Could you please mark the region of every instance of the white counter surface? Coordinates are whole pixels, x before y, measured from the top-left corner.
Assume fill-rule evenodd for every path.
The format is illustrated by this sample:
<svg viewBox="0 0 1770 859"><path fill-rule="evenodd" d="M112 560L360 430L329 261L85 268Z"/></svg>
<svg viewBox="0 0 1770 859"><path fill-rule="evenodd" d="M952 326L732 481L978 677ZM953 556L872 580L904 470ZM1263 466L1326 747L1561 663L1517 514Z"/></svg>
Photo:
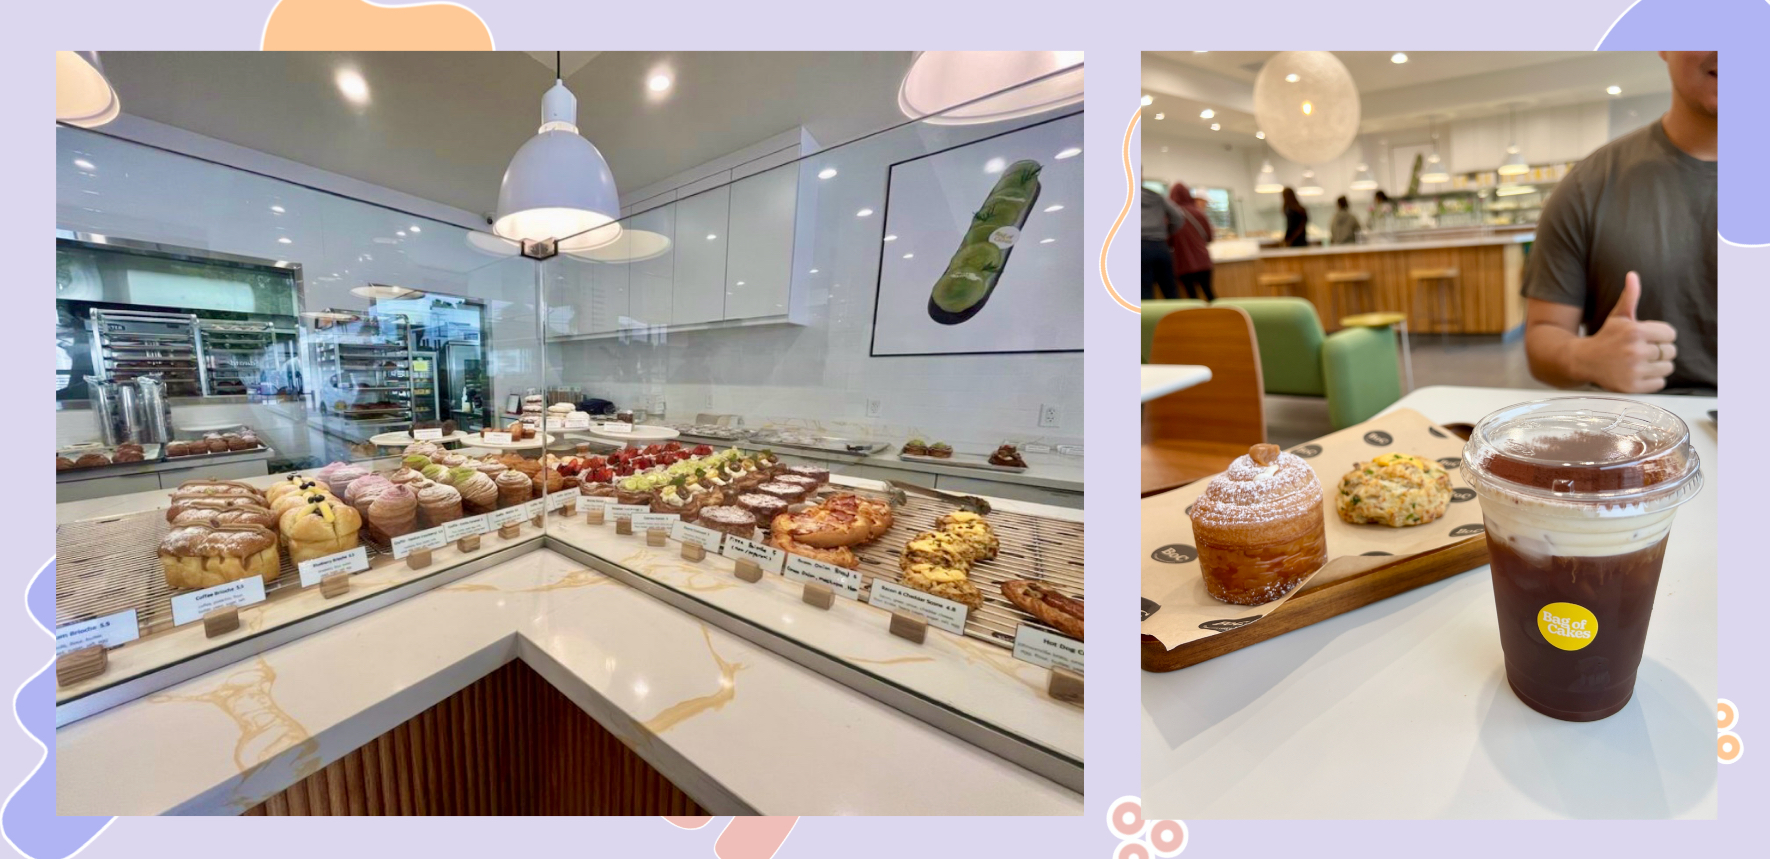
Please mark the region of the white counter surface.
<svg viewBox="0 0 1770 859"><path fill-rule="evenodd" d="M1476 238L1436 240L1405 240L1299 248L1281 248L1262 251L1259 256L1266 259L1317 255L1428 250L1469 247L1498 246L1527 243L1534 240L1534 232L1494 235Z"/></svg>
<svg viewBox="0 0 1770 859"><path fill-rule="evenodd" d="M1718 435L1706 412L1716 407L1714 398L1645 396L1635 398L1668 409L1686 420L1701 460L1706 485L1678 514L1667 550L1634 698L1620 713L1594 723L1561 722L1535 712L1519 701L1506 685L1489 571L1482 567L1176 672L1142 675L1142 798L1149 818L1715 818L1717 811L1714 712L1716 689ZM1496 408L1545 396L1543 391L1430 386L1397 402L1442 423L1474 422Z"/></svg>

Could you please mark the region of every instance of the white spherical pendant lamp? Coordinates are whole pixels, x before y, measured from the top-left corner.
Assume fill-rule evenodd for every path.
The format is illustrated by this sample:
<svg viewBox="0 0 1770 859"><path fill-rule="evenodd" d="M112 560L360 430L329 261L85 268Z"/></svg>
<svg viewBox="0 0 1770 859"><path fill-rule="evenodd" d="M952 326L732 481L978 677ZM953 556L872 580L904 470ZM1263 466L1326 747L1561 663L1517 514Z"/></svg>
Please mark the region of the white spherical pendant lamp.
<svg viewBox="0 0 1770 859"><path fill-rule="evenodd" d="M1323 163L1339 158L1356 138L1362 110L1357 89L1346 67L1329 51L1286 51L1271 57L1255 79L1253 111L1268 144L1283 157L1298 163Z"/></svg>
<svg viewBox="0 0 1770 859"><path fill-rule="evenodd" d="M543 98L543 121L537 134L521 147L510 162L501 185L493 232L505 238L521 241L563 240L613 223L619 215L618 191L612 174L597 148L580 135L575 123L577 99L558 79ZM619 229L601 231L609 242L619 237Z"/></svg>
<svg viewBox="0 0 1770 859"><path fill-rule="evenodd" d="M926 51L917 53L899 88L898 103L905 116L938 125L980 124L1033 115L1080 102L1083 98L1082 51Z"/></svg>
<svg viewBox="0 0 1770 859"><path fill-rule="evenodd" d="M101 126L115 119L120 113L120 100L104 73L96 51L56 51L56 121L84 128Z"/></svg>

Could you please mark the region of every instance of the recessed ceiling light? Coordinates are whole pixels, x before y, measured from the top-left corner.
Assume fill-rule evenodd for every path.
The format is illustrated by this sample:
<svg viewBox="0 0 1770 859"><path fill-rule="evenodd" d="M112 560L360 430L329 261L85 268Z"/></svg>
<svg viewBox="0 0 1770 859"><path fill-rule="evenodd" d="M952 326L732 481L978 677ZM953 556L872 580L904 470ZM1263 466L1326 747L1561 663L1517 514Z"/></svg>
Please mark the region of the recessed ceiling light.
<svg viewBox="0 0 1770 859"><path fill-rule="evenodd" d="M655 73L648 78L647 85L648 90L655 93L661 93L670 89L673 83L672 78L667 74L661 73Z"/></svg>
<svg viewBox="0 0 1770 859"><path fill-rule="evenodd" d="M883 241L889 242L897 240L898 237L894 234L889 234L884 237Z"/></svg>
<svg viewBox="0 0 1770 859"><path fill-rule="evenodd" d="M870 208L863 208L856 212L856 217L866 217L871 215L875 212Z"/></svg>
<svg viewBox="0 0 1770 859"><path fill-rule="evenodd" d="M1210 119L1214 117L1214 109L1206 108L1198 115L1203 119Z"/></svg>
<svg viewBox="0 0 1770 859"><path fill-rule="evenodd" d="M1055 155L1055 159L1062 160L1081 154L1082 150L1077 147L1071 147L1063 150Z"/></svg>
<svg viewBox="0 0 1770 859"><path fill-rule="evenodd" d="M422 231L419 225L412 225L407 229L412 233L418 233Z"/></svg>
<svg viewBox="0 0 1770 859"><path fill-rule="evenodd" d="M273 204L268 208L274 213L280 214L285 213L286 209L282 206L277 204Z"/></svg>
<svg viewBox="0 0 1770 859"><path fill-rule="evenodd" d="M1265 138L1264 132L1257 130L1254 136L1258 139L1264 140Z"/></svg>
<svg viewBox="0 0 1770 859"><path fill-rule="evenodd" d="M1215 131L1219 131L1221 127L1219 123L1212 122L1210 126L1210 130Z"/></svg>
<svg viewBox="0 0 1770 859"><path fill-rule="evenodd" d="M1053 243L1056 240L1053 238L1045 238L1040 241L1041 244Z"/></svg>
<svg viewBox="0 0 1770 859"><path fill-rule="evenodd" d="M1046 207L1043 211L1047 213L1054 212L1061 210L1065 207L1061 204L1053 204L1053 205Z"/></svg>
<svg viewBox="0 0 1770 859"><path fill-rule="evenodd" d="M737 286L742 286L746 285L744 281L738 281L734 284Z"/></svg>
<svg viewBox="0 0 1770 859"><path fill-rule="evenodd" d="M1612 85L1606 88L1606 92L1610 95L1618 95L1622 92L1620 86Z"/></svg>
<svg viewBox="0 0 1770 859"><path fill-rule="evenodd" d="M1406 54L1402 52L1397 52L1391 55L1390 61L1395 64L1403 64L1407 62L1408 58Z"/></svg>
<svg viewBox="0 0 1770 859"><path fill-rule="evenodd" d="M1154 119L1159 121L1161 120L1165 120L1165 113L1159 113L1159 112L1154 115Z"/></svg>
<svg viewBox="0 0 1770 859"><path fill-rule="evenodd" d="M717 234L708 234L705 238L709 241L716 240L717 238Z"/></svg>
<svg viewBox="0 0 1770 859"><path fill-rule="evenodd" d="M1301 106L1301 110L1304 115L1311 115L1313 110L1313 106L1311 101L1304 101Z"/></svg>
<svg viewBox="0 0 1770 859"><path fill-rule="evenodd" d="M1295 73L1290 73L1285 76L1285 81L1293 83L1300 81L1300 76Z"/></svg>
<svg viewBox="0 0 1770 859"><path fill-rule="evenodd" d="M81 158L75 158L72 163L77 167L83 170L95 170L95 164L87 159Z"/></svg>
<svg viewBox="0 0 1770 859"><path fill-rule="evenodd" d="M367 84L360 72L351 68L339 68L335 74L335 84L347 100L356 105L366 105L370 99L370 92Z"/></svg>
<svg viewBox="0 0 1770 859"><path fill-rule="evenodd" d="M1002 158L996 157L988 160L984 167L985 172L993 174L1004 172L1006 165L1006 161Z"/></svg>
<svg viewBox="0 0 1770 859"><path fill-rule="evenodd" d="M1169 147L1165 145L1161 147L1161 152L1166 153L1169 151Z"/></svg>
<svg viewBox="0 0 1770 859"><path fill-rule="evenodd" d="M401 237L406 237L407 233L402 230L400 231L396 231L396 236Z"/></svg>
<svg viewBox="0 0 1770 859"><path fill-rule="evenodd" d="M835 177L839 172L836 168L828 167L822 170L817 174L819 179L827 179Z"/></svg>
<svg viewBox="0 0 1770 859"><path fill-rule="evenodd" d="M278 237L276 242L283 244L292 244L292 240L285 236L283 237Z"/></svg>
<svg viewBox="0 0 1770 859"><path fill-rule="evenodd" d="M903 259L912 259L915 255L912 253L907 253L903 255Z"/></svg>
<svg viewBox="0 0 1770 859"><path fill-rule="evenodd" d="M810 274L815 274L819 273L819 269L814 268L809 271Z"/></svg>
<svg viewBox="0 0 1770 859"><path fill-rule="evenodd" d="M1153 96L1146 94L1142 96L1141 103L1142 105L1147 106L1153 103Z"/></svg>

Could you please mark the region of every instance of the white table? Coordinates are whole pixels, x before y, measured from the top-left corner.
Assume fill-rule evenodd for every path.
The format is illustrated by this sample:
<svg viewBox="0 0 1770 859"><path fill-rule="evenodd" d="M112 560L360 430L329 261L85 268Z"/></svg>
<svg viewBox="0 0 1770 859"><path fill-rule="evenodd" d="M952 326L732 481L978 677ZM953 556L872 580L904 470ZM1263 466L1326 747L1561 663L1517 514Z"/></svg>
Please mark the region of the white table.
<svg viewBox="0 0 1770 859"><path fill-rule="evenodd" d="M1146 364L1141 366L1141 401L1147 401L1210 381L1212 374L1208 367L1200 365Z"/></svg>
<svg viewBox="0 0 1770 859"><path fill-rule="evenodd" d="M1489 573L1485 566L1188 668L1142 677L1142 796L1147 817L1157 818L1712 818L1717 814L1715 753L1718 448L1714 398L1646 396L1634 398L1670 410L1689 424L1706 485L1678 514L1667 549L1634 699L1620 712L1596 723L1569 723L1542 716L1521 703L1506 685ZM1428 386L1394 405L1414 409L1441 423L1474 423L1490 411L1552 392Z"/></svg>

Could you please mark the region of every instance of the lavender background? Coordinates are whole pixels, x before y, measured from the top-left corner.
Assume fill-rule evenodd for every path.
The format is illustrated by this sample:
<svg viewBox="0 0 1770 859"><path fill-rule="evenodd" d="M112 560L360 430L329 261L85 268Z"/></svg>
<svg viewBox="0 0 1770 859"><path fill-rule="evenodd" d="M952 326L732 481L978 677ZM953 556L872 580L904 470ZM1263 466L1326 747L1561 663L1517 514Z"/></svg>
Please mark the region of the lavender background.
<svg viewBox="0 0 1770 859"><path fill-rule="evenodd" d="M1088 244L1099 248L1126 200L1121 148L1139 93L1139 49L1394 49L1720 49L1729 68L1728 118L1723 127L1721 233L1721 268L1725 319L1740 318L1723 339L1723 366L1744 367L1765 357L1752 338L1770 310L1770 171L1764 171L1770 4L1753 0L1489 0L1483 3L1287 0L1240 4L1181 1L1076 4L1026 0L1013 7L904 0L887 7L791 2L745 6L688 0L672 5L665 39L656 5L587 3L582 0L463 0L486 21L499 48L845 49L927 47L1080 47L1088 50ZM1094 421L1088 470L1091 591L1101 605L1124 607L1121 634L1098 634L1088 725L1087 815L1082 819L803 819L779 857L983 857L1007 855L1107 857L1118 843L1102 827L1107 802L1139 789L1137 666L1133 614L1138 520L1134 504L1136 424ZM7 176L12 205L0 212L0 237L12 292L36 306L0 344L0 367L47 382L49 353L34 320L48 315L53 188L49 50L56 48L255 50L273 0L89 0L76 6L25 2L8 11L0 148L18 164ZM263 858L399 852L468 855L526 849L600 855L709 856L723 821L697 831L680 831L659 819L125 819L117 820L80 855L153 859L209 850L244 851ZM1677 851L1744 852L1754 812L1770 799L1754 756L1719 771L1720 820L1705 824L1574 822L1191 821L1187 855L1387 855L1428 850L1439 856L1488 856L1498 847L1522 847L1536 855L1633 855ZM1753 720L1770 711L1759 661L1770 640L1758 612L1766 602L1756 530L1761 494L1735 488L1767 485L1765 461L1734 456L1723 492L1720 554L1728 560L1718 640L1721 692L1741 707L1741 735L1757 736ZM8 842L41 859L64 857L105 820L45 817L53 812L53 759L24 731L0 729L0 784L20 784L42 763L35 782L15 795L4 819ZM1130 415L1135 319L1099 289L1098 257L1087 258L1087 403L1092 413ZM54 549L49 474L27 455L0 501L11 568L0 588L23 594ZM51 721L50 639L18 606L0 628L0 688L18 689L21 722L52 746ZM1755 377L1736 377L1729 425L1763 419L1762 385ZM1109 254L1114 281L1128 295L1137 269L1135 239L1122 232ZM19 453L29 455L38 394L13 392Z"/></svg>

